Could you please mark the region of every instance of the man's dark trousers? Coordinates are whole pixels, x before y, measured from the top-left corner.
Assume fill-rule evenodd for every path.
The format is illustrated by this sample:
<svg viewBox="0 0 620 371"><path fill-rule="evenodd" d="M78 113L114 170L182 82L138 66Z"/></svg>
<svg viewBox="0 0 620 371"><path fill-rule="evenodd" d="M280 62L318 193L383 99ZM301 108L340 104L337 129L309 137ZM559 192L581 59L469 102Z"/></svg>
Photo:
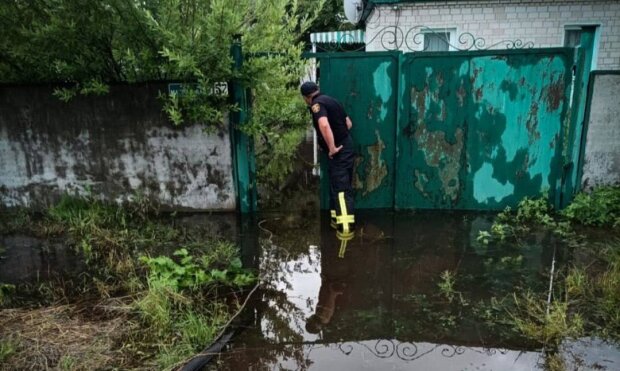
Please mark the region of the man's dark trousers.
<svg viewBox="0 0 620 371"><path fill-rule="evenodd" d="M342 149L328 161L328 167L330 186L330 209L336 212L336 221L338 229L342 232L348 233L352 231L355 222L354 215L354 195L352 186L353 172L355 157L352 138L349 136L341 143Z"/></svg>

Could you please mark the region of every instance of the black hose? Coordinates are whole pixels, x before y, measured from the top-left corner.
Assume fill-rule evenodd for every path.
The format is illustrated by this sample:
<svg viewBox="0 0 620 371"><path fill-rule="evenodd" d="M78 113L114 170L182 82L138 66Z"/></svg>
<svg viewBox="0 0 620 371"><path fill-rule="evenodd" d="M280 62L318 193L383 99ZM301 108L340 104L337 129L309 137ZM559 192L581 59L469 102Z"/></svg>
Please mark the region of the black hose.
<svg viewBox="0 0 620 371"><path fill-rule="evenodd" d="M212 360L214 356L218 355L223 349L230 341L235 334L236 330L232 330L226 333L225 333L216 341L206 349L198 355L193 358L180 369L183 371L197 371L201 370Z"/></svg>

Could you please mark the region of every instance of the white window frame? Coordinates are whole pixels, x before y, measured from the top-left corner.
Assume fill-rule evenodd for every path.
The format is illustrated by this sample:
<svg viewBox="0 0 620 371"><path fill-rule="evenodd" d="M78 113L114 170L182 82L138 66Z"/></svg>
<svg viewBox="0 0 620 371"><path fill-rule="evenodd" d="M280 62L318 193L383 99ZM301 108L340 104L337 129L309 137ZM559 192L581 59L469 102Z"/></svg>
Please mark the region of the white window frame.
<svg viewBox="0 0 620 371"><path fill-rule="evenodd" d="M442 34L448 33L449 35L448 41L449 43L448 47L448 51L453 51L458 50L452 45L456 45L457 41L457 27L449 27L439 28L429 27L424 29L420 33L424 36L422 42L422 50L424 50L425 40L426 34Z"/></svg>

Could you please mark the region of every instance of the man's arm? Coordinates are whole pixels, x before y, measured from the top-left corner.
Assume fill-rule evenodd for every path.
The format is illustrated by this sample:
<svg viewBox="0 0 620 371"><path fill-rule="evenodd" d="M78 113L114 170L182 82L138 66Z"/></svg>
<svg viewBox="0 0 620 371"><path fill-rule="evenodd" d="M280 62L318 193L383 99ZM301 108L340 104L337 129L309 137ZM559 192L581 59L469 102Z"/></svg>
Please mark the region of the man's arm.
<svg viewBox="0 0 620 371"><path fill-rule="evenodd" d="M331 129L327 117L320 117L318 123L319 129L328 147L329 153L329 157L332 158L336 154L342 149L342 145L338 147L335 146L335 144L332 130Z"/></svg>
<svg viewBox="0 0 620 371"><path fill-rule="evenodd" d="M347 116L346 119L346 125L348 130L351 130L352 126L352 122L349 116Z"/></svg>

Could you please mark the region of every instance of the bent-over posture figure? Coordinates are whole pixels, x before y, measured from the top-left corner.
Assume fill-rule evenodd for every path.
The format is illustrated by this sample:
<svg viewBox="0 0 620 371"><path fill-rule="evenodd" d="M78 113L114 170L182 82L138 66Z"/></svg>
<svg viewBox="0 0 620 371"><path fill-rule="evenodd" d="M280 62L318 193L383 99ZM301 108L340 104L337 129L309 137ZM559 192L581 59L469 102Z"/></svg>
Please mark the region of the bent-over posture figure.
<svg viewBox="0 0 620 371"><path fill-rule="evenodd" d="M308 106L313 118L313 124L317 134L319 144L322 150L328 154L328 171L330 187L330 209L333 226L343 233L353 232L355 222L354 215L354 196L352 186L353 169L355 157L352 138L349 133L352 123L340 102L320 92L318 86L312 82L304 82L300 89L304 100Z"/></svg>

